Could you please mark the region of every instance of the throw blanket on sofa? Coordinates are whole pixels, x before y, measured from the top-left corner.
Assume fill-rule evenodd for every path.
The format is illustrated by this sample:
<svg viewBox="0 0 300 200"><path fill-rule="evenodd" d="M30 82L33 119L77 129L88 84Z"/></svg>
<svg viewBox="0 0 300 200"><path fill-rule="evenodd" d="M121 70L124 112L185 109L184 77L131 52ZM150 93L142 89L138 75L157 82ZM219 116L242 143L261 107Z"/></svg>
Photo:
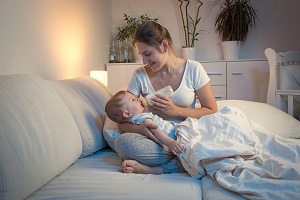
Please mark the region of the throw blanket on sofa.
<svg viewBox="0 0 300 200"><path fill-rule="evenodd" d="M240 194L249 199L276 199L276 197L286 197L286 199L296 199L300 194L300 143L279 137L271 134L261 126L252 122L250 124L243 112L236 108L226 106L213 115L208 115L198 119L188 118L178 126L176 131L178 140L185 144L185 149L179 156L182 163L188 173L194 178L201 178L207 174L216 180L223 187Z"/></svg>

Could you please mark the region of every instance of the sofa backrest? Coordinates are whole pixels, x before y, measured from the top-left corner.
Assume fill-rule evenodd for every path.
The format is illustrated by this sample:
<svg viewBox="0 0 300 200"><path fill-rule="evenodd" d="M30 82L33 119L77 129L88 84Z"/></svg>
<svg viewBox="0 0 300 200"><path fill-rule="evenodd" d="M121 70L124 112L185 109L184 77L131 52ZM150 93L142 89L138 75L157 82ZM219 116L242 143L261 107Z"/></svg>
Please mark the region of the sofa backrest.
<svg viewBox="0 0 300 200"><path fill-rule="evenodd" d="M79 131L76 123L68 108L55 89L46 81L36 75L28 74L20 75L1 75L0 78L0 199L12 199L16 200L25 198L48 182L54 177L63 171L78 159L82 152L82 143Z"/></svg>
<svg viewBox="0 0 300 200"><path fill-rule="evenodd" d="M101 149L107 146L107 144L103 136L102 132L106 114L105 111L105 105L108 100L112 97L112 93L102 84L98 81L90 77L86 76L87 77L80 77L71 79L56 81L50 81L59 94L66 104L70 111L77 125L81 135L83 148L82 147L82 151L81 158L88 156Z"/></svg>

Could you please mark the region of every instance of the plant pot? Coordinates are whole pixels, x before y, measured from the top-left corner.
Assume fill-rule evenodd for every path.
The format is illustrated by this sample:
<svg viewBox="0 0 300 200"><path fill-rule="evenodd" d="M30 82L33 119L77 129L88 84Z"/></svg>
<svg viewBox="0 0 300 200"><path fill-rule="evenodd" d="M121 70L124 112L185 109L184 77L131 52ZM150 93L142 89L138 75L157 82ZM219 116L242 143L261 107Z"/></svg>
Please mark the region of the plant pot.
<svg viewBox="0 0 300 200"><path fill-rule="evenodd" d="M226 60L238 60L239 58L240 46L239 42L241 41L224 41L222 42L221 43L221 44L223 52L223 59Z"/></svg>
<svg viewBox="0 0 300 200"><path fill-rule="evenodd" d="M196 58L196 48L194 47L182 47L182 54L183 58L193 60L197 59Z"/></svg>

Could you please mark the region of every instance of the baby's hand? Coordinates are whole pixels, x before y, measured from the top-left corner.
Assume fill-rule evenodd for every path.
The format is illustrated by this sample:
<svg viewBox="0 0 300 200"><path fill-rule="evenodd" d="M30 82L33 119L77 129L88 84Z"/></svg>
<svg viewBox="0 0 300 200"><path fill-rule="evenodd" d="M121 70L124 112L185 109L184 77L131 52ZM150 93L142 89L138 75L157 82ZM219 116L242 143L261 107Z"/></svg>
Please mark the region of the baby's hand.
<svg viewBox="0 0 300 200"><path fill-rule="evenodd" d="M168 147L171 151L172 153L176 155L177 153L181 153L183 151L184 147L183 145L176 140L172 140L169 144Z"/></svg>

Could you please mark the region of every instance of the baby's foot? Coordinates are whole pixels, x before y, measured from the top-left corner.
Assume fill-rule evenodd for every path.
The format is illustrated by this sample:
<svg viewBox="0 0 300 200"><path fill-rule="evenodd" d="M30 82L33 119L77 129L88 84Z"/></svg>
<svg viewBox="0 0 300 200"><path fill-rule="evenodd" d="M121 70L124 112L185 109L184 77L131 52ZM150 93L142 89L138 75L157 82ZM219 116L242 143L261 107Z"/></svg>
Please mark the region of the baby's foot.
<svg viewBox="0 0 300 200"><path fill-rule="evenodd" d="M142 164L134 160L124 160L122 164L123 172L126 173L146 174L162 174L163 172L161 168L159 167L149 167Z"/></svg>

